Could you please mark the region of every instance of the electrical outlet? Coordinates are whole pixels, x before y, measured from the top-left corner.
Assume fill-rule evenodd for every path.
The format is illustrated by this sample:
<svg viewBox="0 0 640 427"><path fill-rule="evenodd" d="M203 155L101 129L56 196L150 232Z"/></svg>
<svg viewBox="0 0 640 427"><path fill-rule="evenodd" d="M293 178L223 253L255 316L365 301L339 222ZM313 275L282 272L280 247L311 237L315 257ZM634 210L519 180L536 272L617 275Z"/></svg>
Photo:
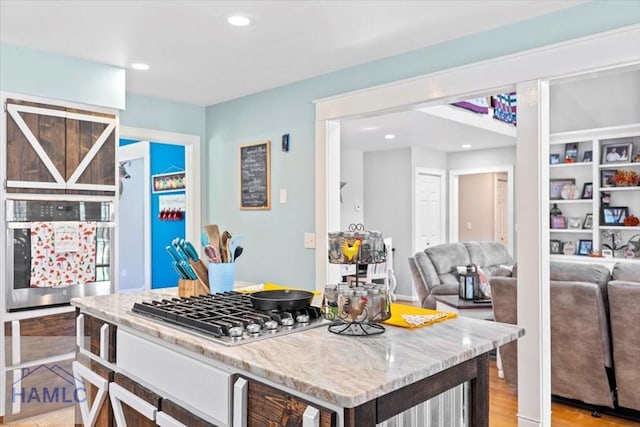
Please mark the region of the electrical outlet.
<svg viewBox="0 0 640 427"><path fill-rule="evenodd" d="M316 243L315 240L315 233L304 233L304 248L306 248L310 249L315 248Z"/></svg>

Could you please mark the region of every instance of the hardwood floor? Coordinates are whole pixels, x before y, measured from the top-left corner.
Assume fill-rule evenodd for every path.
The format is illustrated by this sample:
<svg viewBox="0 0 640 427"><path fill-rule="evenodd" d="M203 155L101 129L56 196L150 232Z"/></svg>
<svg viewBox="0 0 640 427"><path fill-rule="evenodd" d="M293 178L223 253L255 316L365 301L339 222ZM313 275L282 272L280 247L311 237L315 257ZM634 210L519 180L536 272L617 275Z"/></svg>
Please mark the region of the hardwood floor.
<svg viewBox="0 0 640 427"><path fill-rule="evenodd" d="M490 361L490 427L517 427L517 395L516 390L506 385L506 382L498 377L496 366L494 361ZM638 427L640 424L632 421L604 414L599 418L591 417L591 411L559 403L552 402L552 427Z"/></svg>

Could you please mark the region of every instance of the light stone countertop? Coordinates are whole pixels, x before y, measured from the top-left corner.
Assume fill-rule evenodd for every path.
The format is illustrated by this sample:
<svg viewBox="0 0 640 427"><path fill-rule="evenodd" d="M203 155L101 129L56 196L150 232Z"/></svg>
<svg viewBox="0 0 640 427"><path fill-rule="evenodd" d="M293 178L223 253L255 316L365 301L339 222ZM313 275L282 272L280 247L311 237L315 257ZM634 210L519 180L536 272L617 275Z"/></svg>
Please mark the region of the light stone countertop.
<svg viewBox="0 0 640 427"><path fill-rule="evenodd" d="M326 402L343 407L354 407L489 351L524 335L523 329L513 325L458 317L420 329L408 329L387 325L384 334L366 337L341 336L329 332L324 326L237 346L229 347L134 314L130 311L134 303L175 296L177 292L173 289L72 299L71 304L88 314L180 347L185 350L298 391Z"/></svg>

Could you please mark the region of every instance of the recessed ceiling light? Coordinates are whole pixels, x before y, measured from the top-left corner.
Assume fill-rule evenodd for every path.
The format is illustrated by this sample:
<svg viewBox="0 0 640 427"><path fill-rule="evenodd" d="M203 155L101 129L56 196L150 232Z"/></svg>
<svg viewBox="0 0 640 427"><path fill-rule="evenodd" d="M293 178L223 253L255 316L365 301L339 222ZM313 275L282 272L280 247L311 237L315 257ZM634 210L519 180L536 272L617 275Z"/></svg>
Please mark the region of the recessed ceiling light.
<svg viewBox="0 0 640 427"><path fill-rule="evenodd" d="M230 25L237 26L246 26L250 24L251 20L247 17L240 15L235 15L228 18L228 22Z"/></svg>
<svg viewBox="0 0 640 427"><path fill-rule="evenodd" d="M384 137L385 139L390 140L394 139L395 137L395 135L393 134L386 134Z"/></svg>
<svg viewBox="0 0 640 427"><path fill-rule="evenodd" d="M461 147L464 149L468 149L472 147L472 145L470 144L463 144Z"/></svg>
<svg viewBox="0 0 640 427"><path fill-rule="evenodd" d="M145 71L150 69L149 65L142 63L133 63L131 66L132 68L136 70L140 70Z"/></svg>

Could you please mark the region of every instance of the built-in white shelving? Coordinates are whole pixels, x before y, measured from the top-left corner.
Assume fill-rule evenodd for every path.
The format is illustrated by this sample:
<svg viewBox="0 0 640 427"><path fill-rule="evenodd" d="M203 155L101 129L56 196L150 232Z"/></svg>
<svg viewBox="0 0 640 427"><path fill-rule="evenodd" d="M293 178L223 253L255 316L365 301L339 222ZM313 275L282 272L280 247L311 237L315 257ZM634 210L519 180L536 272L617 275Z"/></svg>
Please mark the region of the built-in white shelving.
<svg viewBox="0 0 640 427"><path fill-rule="evenodd" d="M551 134L549 151L551 155L549 169L549 180L565 180L573 182L576 187L573 199L549 199L549 209L556 203L568 223L572 219L581 218L583 226L587 216L591 217L591 228L549 229L552 241L561 243L572 242L576 251L576 255L552 254L551 259L557 261L586 262L595 262L607 264L611 266L616 262L640 262L640 256L632 259L619 257L607 258L578 255L580 242L591 240L593 249L600 250L607 240L601 241L608 232L614 232L620 236L621 245L627 244L630 239L637 240L636 236L640 233L640 226L607 225L602 222L603 207L628 208L628 214L640 217L640 186L604 186L603 179L607 171L628 170L640 173L640 162L605 162L602 157L612 145L631 145L630 159L634 159L640 151L640 124L581 130ZM593 199L582 199L583 191L590 185ZM573 156L574 162L562 163L567 156ZM558 245L554 243L556 251ZM628 147L623 147L629 152Z"/></svg>

